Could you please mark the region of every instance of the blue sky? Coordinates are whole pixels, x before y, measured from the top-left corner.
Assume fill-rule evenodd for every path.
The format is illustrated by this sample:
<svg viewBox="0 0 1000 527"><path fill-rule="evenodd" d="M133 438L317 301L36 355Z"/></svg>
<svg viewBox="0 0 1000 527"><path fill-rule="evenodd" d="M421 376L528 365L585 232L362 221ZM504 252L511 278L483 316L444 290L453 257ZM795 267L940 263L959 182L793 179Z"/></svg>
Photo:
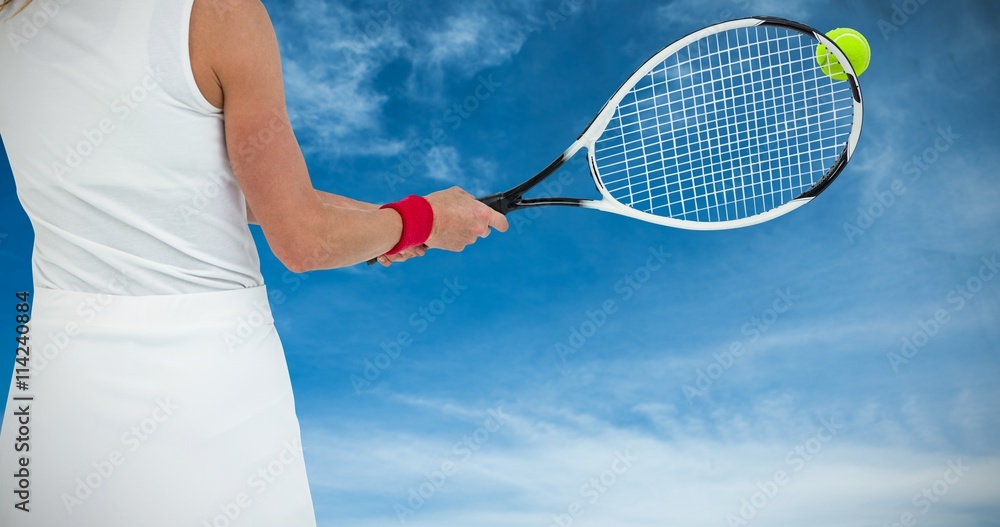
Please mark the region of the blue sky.
<svg viewBox="0 0 1000 527"><path fill-rule="evenodd" d="M293 276L274 258L258 228L254 230L296 393L319 525L421 525L539 526L890 526L906 522L953 527L1000 525L1000 387L1000 276L986 278L1000 253L1000 184L997 179L997 63L999 8L990 2L708 0L654 1L532 0L404 2L388 17L386 2L265 1L282 46L290 111L317 188L378 202L458 184L478 193L504 189L543 167L572 141L629 73L666 43L714 21L745 15L771 13L822 28L852 27L866 34L873 49L873 64L861 79L866 105L864 132L855 158L835 184L808 206L772 222L735 231L687 233L592 211L557 209L513 216L510 233L493 235L460 255L439 253L389 269L359 267ZM30 288L31 229L18 205L7 165L0 165L0 294ZM565 192L593 195L584 165L567 166Z"/></svg>

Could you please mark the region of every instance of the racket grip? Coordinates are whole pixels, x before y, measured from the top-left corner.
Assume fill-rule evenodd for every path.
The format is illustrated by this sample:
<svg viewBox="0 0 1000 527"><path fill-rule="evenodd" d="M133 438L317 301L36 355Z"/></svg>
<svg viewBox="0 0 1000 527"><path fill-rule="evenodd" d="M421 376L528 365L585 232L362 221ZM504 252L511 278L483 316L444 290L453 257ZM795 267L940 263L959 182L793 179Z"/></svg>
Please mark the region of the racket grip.
<svg viewBox="0 0 1000 527"><path fill-rule="evenodd" d="M500 213L506 215L511 209L507 198L504 193L498 193L478 198L478 201L490 207Z"/></svg>
<svg viewBox="0 0 1000 527"><path fill-rule="evenodd" d="M508 204L508 201L504 193L498 193L478 198L478 201L505 215L511 210ZM368 266L374 265L377 261L377 257L367 261Z"/></svg>

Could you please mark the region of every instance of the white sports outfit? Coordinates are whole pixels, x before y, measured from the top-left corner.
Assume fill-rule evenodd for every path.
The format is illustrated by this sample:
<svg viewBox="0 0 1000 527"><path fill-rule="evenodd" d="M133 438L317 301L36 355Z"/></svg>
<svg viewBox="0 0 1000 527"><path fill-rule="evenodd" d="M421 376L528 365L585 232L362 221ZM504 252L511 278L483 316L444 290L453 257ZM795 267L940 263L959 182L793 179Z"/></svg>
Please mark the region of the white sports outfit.
<svg viewBox="0 0 1000 527"><path fill-rule="evenodd" d="M0 131L14 174L18 197L34 228L32 313L29 325L30 378L26 387L12 382L0 433L0 525L7 527L212 527L315 526L315 522L290 382L282 345L274 326L254 242L246 223L245 200L228 163L222 113L202 97L192 74L187 41L193 0L35 0L15 16L25 0L17 0L0 14Z"/></svg>

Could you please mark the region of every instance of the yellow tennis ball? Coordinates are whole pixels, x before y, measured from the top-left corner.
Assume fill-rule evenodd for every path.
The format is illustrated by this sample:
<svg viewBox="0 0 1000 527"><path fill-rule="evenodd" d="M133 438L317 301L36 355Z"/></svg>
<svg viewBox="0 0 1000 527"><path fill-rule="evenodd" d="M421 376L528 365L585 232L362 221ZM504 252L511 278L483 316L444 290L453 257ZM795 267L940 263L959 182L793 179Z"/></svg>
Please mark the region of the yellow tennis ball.
<svg viewBox="0 0 1000 527"><path fill-rule="evenodd" d="M871 51L868 41L860 32L847 28L838 28L827 33L827 37L834 41L847 57L857 76L861 75L869 66L871 55ZM836 80L846 80L847 76L835 55L829 52L825 45L821 44L817 48L817 61L825 74Z"/></svg>

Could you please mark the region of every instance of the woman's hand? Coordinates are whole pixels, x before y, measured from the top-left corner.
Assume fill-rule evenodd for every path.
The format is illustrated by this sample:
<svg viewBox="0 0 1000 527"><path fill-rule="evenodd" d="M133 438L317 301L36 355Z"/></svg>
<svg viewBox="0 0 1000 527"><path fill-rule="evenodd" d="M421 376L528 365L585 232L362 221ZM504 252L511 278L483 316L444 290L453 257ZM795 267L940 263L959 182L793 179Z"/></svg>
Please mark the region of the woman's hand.
<svg viewBox="0 0 1000 527"><path fill-rule="evenodd" d="M427 247L459 252L479 238L486 238L494 228L503 233L508 229L508 223L504 215L483 204L466 191L457 186L425 196L434 211L434 222L431 234L426 243Z"/></svg>
<svg viewBox="0 0 1000 527"><path fill-rule="evenodd" d="M434 211L434 221L431 234L425 244L405 250L394 255L382 255L376 260L385 267L413 258L423 256L429 248L435 248L458 252L478 239L487 237L493 227L502 232L508 230L508 222L504 216L478 201L469 193L457 186L425 196Z"/></svg>
<svg viewBox="0 0 1000 527"><path fill-rule="evenodd" d="M428 248L426 245L420 245L403 251L393 255L382 255L377 258L378 262L386 268L395 263L400 263L409 259L423 256Z"/></svg>

